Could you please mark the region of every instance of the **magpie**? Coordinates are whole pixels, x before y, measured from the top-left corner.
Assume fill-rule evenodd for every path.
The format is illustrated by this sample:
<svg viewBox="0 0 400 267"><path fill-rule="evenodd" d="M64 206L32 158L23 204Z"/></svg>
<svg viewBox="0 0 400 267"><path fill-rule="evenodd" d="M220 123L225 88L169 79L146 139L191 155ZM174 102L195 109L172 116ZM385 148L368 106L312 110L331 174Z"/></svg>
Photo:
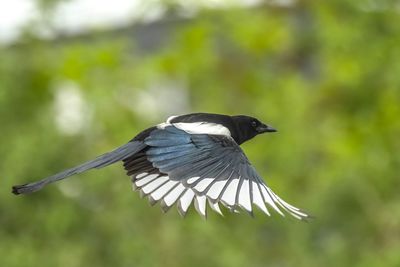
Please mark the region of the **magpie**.
<svg viewBox="0 0 400 267"><path fill-rule="evenodd" d="M221 204L233 212L238 212L242 209L253 215L253 204L270 216L266 204L284 217L282 210L300 220L305 220L310 217L307 213L287 203L271 190L257 173L240 147L241 144L262 133L278 131L253 117L242 115L233 116L207 113L194 113L186 115L171 116L164 122L141 132L126 144L119 147L112 151L87 162L36 182L14 186L11 191L15 194L25 194L37 191L49 184L86 171L92 169L99 169L122 160L125 169L133 184L134 190L139 190L142 196L147 196L151 204L159 202L162 209L165 213L176 203L180 215L185 216L192 202L200 215L206 218L207 204L215 211L222 215L219 204Z"/></svg>

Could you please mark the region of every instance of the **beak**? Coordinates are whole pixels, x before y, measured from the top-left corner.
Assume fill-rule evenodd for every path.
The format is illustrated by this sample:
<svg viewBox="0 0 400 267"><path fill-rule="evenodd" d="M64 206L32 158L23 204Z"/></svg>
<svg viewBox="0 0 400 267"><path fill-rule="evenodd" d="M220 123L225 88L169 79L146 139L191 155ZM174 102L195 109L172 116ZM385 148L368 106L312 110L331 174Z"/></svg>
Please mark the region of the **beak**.
<svg viewBox="0 0 400 267"><path fill-rule="evenodd" d="M256 129L256 130L258 133L273 132L277 132L277 130L270 126L263 124L259 126Z"/></svg>

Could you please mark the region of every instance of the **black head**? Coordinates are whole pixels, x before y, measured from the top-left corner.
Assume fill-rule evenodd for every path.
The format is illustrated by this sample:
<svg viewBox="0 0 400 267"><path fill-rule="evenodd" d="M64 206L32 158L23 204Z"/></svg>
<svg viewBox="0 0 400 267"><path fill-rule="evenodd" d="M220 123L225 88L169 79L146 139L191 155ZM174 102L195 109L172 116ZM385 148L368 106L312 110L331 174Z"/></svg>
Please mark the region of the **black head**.
<svg viewBox="0 0 400 267"><path fill-rule="evenodd" d="M237 116L232 116L233 121L236 127L235 131L232 132L232 136L237 143L241 144L246 141L251 139L257 135L260 134L270 132L276 132L277 130L268 125L265 124L261 122L257 119L249 116L239 115Z"/></svg>
<svg viewBox="0 0 400 267"><path fill-rule="evenodd" d="M182 122L186 123L201 122L205 122L217 124L220 124L225 127L228 128L232 137L239 145L248 140L259 134L267 132L276 132L275 129L261 122L257 119L252 117L243 115L233 116L219 114L203 113L193 113L174 117L170 119L170 123L175 123Z"/></svg>

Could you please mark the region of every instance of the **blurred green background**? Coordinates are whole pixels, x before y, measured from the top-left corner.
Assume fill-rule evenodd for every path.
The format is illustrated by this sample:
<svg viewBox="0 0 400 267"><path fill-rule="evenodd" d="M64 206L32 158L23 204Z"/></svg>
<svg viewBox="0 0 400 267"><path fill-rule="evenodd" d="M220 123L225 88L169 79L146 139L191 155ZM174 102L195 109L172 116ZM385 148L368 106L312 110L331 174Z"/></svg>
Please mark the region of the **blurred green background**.
<svg viewBox="0 0 400 267"><path fill-rule="evenodd" d="M357 1L343 0L321 1L267 1L255 6L225 5L221 8L202 7L186 16L182 1L150 1L164 8L164 16L154 21L134 21L131 25L113 29L99 29L74 35L60 35L47 41L34 35L35 27L51 22L57 2L41 0L43 21L26 27L20 39L0 48L0 176L0 266L231 266L353 266L400 266L400 139L400 14L398 1ZM272 189L285 200L310 212L317 218L307 224L273 213L269 218L257 210L254 219L245 213L232 214L225 211L225 218L210 211L205 222L192 208L184 220L174 209L164 215L158 206L152 207L131 190L131 182L119 164L97 171L92 171L52 185L35 194L17 197L11 194L11 186L44 177L92 158L128 141L141 130L176 114L199 111L220 113L253 115L277 128L279 133L260 136L242 147Z"/></svg>

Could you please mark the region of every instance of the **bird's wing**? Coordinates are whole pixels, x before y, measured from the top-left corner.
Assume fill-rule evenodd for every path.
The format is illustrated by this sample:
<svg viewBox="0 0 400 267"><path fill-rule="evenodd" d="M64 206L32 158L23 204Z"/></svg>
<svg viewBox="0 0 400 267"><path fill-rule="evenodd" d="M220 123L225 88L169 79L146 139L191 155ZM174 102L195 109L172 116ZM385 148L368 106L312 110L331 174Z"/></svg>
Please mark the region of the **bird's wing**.
<svg viewBox="0 0 400 267"><path fill-rule="evenodd" d="M201 134L190 134L173 126L167 126L162 129L153 130L143 142L149 146L142 158L142 162L147 168L145 172L137 172L133 179L135 186L155 201L162 200L162 206L169 208L177 201L180 212L185 214L193 199L195 200L195 207L200 214L206 217L206 202L208 201L212 208L219 212L218 203L221 203L232 211L238 211L239 207L251 213L253 203L269 215L265 202L283 216L281 208L298 219L305 219L309 216L299 209L287 203L277 196L263 181L249 162L242 150L229 136ZM136 162L141 162L138 158Z"/></svg>
<svg viewBox="0 0 400 267"><path fill-rule="evenodd" d="M139 141L131 141L124 145L119 147L112 151L102 155L90 161L84 163L78 166L68 169L64 171L43 179L39 181L26 184L22 185L13 186L12 191L15 194L22 194L31 193L39 190L48 184L57 181L64 179L70 176L84 172L91 169L95 168L99 169L114 163L122 160L138 152L147 146L144 143Z"/></svg>

